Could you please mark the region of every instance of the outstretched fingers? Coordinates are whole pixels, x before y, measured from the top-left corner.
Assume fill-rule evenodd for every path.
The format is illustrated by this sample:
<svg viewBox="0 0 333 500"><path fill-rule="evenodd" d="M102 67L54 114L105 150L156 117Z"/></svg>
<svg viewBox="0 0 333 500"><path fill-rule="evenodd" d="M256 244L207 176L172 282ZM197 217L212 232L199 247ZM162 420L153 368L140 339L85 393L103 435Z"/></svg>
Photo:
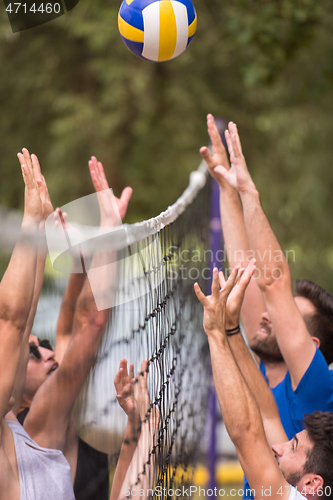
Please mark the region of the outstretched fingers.
<svg viewBox="0 0 333 500"><path fill-rule="evenodd" d="M222 141L221 137L215 122L213 115L209 114L207 116L207 128L209 136L211 141L212 147L212 154L207 147L200 148L200 154L207 164L212 176L215 174L214 169L217 165L222 164L228 169L230 168L228 159L225 148Z"/></svg>
<svg viewBox="0 0 333 500"><path fill-rule="evenodd" d="M135 364L131 363L129 369L129 381L131 382L133 381L135 377L134 372L134 365Z"/></svg>
<svg viewBox="0 0 333 500"><path fill-rule="evenodd" d="M21 162L21 159L20 161L21 165L21 169L24 182L28 192L34 190L36 186L34 180L32 173L30 169L26 164Z"/></svg>
<svg viewBox="0 0 333 500"><path fill-rule="evenodd" d="M97 161L97 168L100 181L101 185L103 190L108 189L109 189L109 185L105 175L104 167L100 161Z"/></svg>
<svg viewBox="0 0 333 500"><path fill-rule="evenodd" d="M225 282L225 277L223 271L219 271L218 275L219 277L219 281L220 287L222 290L225 285L226 281Z"/></svg>
<svg viewBox="0 0 333 500"><path fill-rule="evenodd" d="M216 159L214 158L209 150L206 146L202 147L201 147L199 151L202 158L203 158L207 165L210 171L214 172L214 168L216 167L217 163Z"/></svg>
<svg viewBox="0 0 333 500"><path fill-rule="evenodd" d="M37 183L40 185L41 181L42 183L43 177L41 171L40 164L38 158L35 154L32 154L31 157L32 170L33 170L34 177Z"/></svg>
<svg viewBox="0 0 333 500"><path fill-rule="evenodd" d="M215 267L213 270L212 287L211 286L212 296L215 298L217 298L220 290L219 279L218 269Z"/></svg>
<svg viewBox="0 0 333 500"><path fill-rule="evenodd" d="M228 180L230 177L229 170L224 167L225 166L219 165L214 168L215 173L217 173L221 175L222 177L228 181Z"/></svg>
<svg viewBox="0 0 333 500"><path fill-rule="evenodd" d="M123 387L122 381L123 375L123 368L119 368L119 369L114 379L114 383L117 394L117 396L121 394Z"/></svg>
<svg viewBox="0 0 333 500"><path fill-rule="evenodd" d="M239 275L240 268L240 264L237 264L232 271L228 279L225 283L221 291L221 295L226 299L235 285L238 279Z"/></svg>
<svg viewBox="0 0 333 500"><path fill-rule="evenodd" d="M98 161L96 157L92 156L88 163L91 176L94 187L97 192L109 189L108 181L107 181L102 163Z"/></svg>
<svg viewBox="0 0 333 500"><path fill-rule="evenodd" d="M21 167L23 177L26 187L28 187L27 182L29 183L31 190L31 188L36 186L34 177L33 172L32 166L29 153L24 147L22 150L25 153L18 153L17 156L19 160Z"/></svg>
<svg viewBox="0 0 333 500"><path fill-rule="evenodd" d="M198 284L199 283L194 283L194 290L196 295L198 299L204 307L208 305L209 302L207 298L203 292L201 290Z"/></svg>
<svg viewBox="0 0 333 500"><path fill-rule="evenodd" d="M133 189L127 185L122 192L119 200L121 205L122 211L123 212L125 212L124 214L122 213L120 213L122 219L123 219L126 212L130 200L133 192ZM121 212L121 210L118 211Z"/></svg>
<svg viewBox="0 0 333 500"><path fill-rule="evenodd" d="M214 118L213 115L209 114L207 116L207 128L210 139L212 144L213 150L214 155L219 154L225 155L225 149L218 129Z"/></svg>
<svg viewBox="0 0 333 500"><path fill-rule="evenodd" d="M127 360L125 359L121 359L118 371L114 379L114 383L116 390L118 396L122 391L125 384L126 386L127 380L126 382L127 372Z"/></svg>
<svg viewBox="0 0 333 500"><path fill-rule="evenodd" d="M102 191L103 189L100 178L98 168L98 163L96 157L92 156L88 163L92 181L96 192Z"/></svg>
<svg viewBox="0 0 333 500"><path fill-rule="evenodd" d="M245 291L245 290L249 283L255 271L256 267L256 259L252 259L244 270L240 280L239 281L239 285L241 289Z"/></svg>
<svg viewBox="0 0 333 500"><path fill-rule="evenodd" d="M24 158L25 163L31 171L33 171L33 167L29 151L25 148L23 148L22 151Z"/></svg>
<svg viewBox="0 0 333 500"><path fill-rule="evenodd" d="M237 126L234 122L230 122L232 139L234 151L236 157L240 157L242 154L242 148L240 139Z"/></svg>
<svg viewBox="0 0 333 500"><path fill-rule="evenodd" d="M228 128L226 131L225 129L225 137L228 149L229 155L232 156L234 152L233 151L233 143L231 137L231 135Z"/></svg>

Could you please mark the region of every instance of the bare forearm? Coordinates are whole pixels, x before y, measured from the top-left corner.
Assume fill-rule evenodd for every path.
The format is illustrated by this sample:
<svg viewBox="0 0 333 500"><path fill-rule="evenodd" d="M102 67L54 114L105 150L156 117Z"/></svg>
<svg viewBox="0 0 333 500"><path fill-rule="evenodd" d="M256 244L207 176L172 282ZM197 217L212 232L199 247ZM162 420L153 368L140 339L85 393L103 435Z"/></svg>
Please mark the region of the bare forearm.
<svg viewBox="0 0 333 500"><path fill-rule="evenodd" d="M268 385L264 379L243 339L241 333L233 336L229 337L229 344L238 365L245 380L259 407L265 430L267 440L270 445L279 442L283 442L288 440L281 423L275 400Z"/></svg>
<svg viewBox="0 0 333 500"><path fill-rule="evenodd" d="M83 288L86 277L86 273L74 273L73 271L69 278L63 299L57 324L56 333L55 357L59 364L61 363L69 342L73 329L74 316L78 298Z"/></svg>
<svg viewBox="0 0 333 500"><path fill-rule="evenodd" d="M241 202L237 192L224 181L219 183L220 191L220 211L223 234L228 261L230 267L234 268L241 259L244 263L247 258L250 249L245 227Z"/></svg>
<svg viewBox="0 0 333 500"><path fill-rule="evenodd" d="M245 226L249 241L250 247L254 251L257 262L257 267L260 272L258 280L258 284L263 291L268 287L282 279L291 286L290 270L286 259L270 225L261 205L258 191L254 187L241 193L241 198L243 206Z"/></svg>
<svg viewBox="0 0 333 500"><path fill-rule="evenodd" d="M242 207L240 199L237 192L225 181L220 181L220 210L223 234L228 261L230 268L234 268L240 260L246 265L253 256L250 251L250 247L246 231ZM261 315L266 309L262 294L254 278L248 286L244 296L241 312L241 316L247 339L250 340L256 333L261 320Z"/></svg>
<svg viewBox="0 0 333 500"><path fill-rule="evenodd" d="M86 277L86 273L72 273L69 278L68 282L63 299L57 325L57 337L69 335L72 333L72 329L75 310L76 304L79 296L83 287Z"/></svg>
<svg viewBox="0 0 333 500"><path fill-rule="evenodd" d="M226 428L230 436L236 447L244 447L248 446L247 437L252 435L261 434L264 436L264 431L259 410L257 405L239 369L226 338L225 339L221 333L220 336L209 337L209 342L211 357L214 381L218 398Z"/></svg>
<svg viewBox="0 0 333 500"><path fill-rule="evenodd" d="M122 445L113 480L112 485L110 500L118 500L119 495L123 496L123 492L121 490L129 467L136 449L141 432L134 428L130 421L128 420Z"/></svg>
<svg viewBox="0 0 333 500"><path fill-rule="evenodd" d="M24 237L25 233L23 233L20 240L15 247L9 264L0 284L0 320L11 321L25 329L31 308L34 288L36 269L36 250L33 244L25 241ZM31 227L32 234L37 234L37 227Z"/></svg>
<svg viewBox="0 0 333 500"><path fill-rule="evenodd" d="M34 246L21 239L16 246L13 252L10 262L0 285L0 334L2 358L0 360L0 378L2 385L0 407L0 414L3 416L5 408L14 388L15 380L21 356L21 346L23 334L25 329L32 301L34 287L36 268L36 250ZM37 232L37 226L29 228ZM9 358L11 362L9 367L8 363Z"/></svg>
<svg viewBox="0 0 333 500"><path fill-rule="evenodd" d="M290 271L289 266L260 204L259 193L253 189L242 194L242 198L244 210L244 219L251 247L256 252L257 264L260 274L258 282L262 291L270 318L274 328L278 344L289 371L293 389L295 390L314 357L316 347L308 332L304 321L293 297ZM298 356L301 351L303 356Z"/></svg>
<svg viewBox="0 0 333 500"><path fill-rule="evenodd" d="M156 423L154 419L149 420L142 425L141 434L131 460L131 463L127 465L126 472L120 489L119 490L117 496L112 490L110 500L125 499L133 488L144 491L144 498L150 497L146 494L148 489L152 489L154 477L155 456L152 452L154 444L156 427Z"/></svg>
<svg viewBox="0 0 333 500"><path fill-rule="evenodd" d="M103 313L107 309L111 308L112 302L113 290L116 279L117 267L116 254L113 250L112 252L96 252L92 260L90 268L87 272L87 277L77 303L76 316L80 318L81 316L86 317L97 315L98 321L105 320L105 314L97 314L97 312Z"/></svg>
<svg viewBox="0 0 333 500"><path fill-rule="evenodd" d="M15 400L15 404L12 411L16 415L20 407L21 402L24 390L25 381L27 366L29 359L29 337L32 329L43 284L44 277L46 254L44 250L40 250L38 254L36 269L36 276L33 296L31 308L24 333L21 351L21 356L14 388L13 392L13 396Z"/></svg>
<svg viewBox="0 0 333 500"><path fill-rule="evenodd" d="M230 437L234 443L241 465L256 499L262 498L262 488L270 487L273 492L272 498L277 499L276 492L287 484L280 471L271 449L267 441L259 409L257 404L235 361L226 338L216 336L215 338L209 338L209 342L212 362L214 381L225 425Z"/></svg>

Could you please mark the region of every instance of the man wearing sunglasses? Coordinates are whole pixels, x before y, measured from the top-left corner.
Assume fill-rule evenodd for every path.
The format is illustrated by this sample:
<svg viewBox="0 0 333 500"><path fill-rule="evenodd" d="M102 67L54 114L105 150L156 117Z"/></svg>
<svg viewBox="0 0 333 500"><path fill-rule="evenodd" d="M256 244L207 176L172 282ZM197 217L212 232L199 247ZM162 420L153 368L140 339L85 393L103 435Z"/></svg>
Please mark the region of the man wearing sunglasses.
<svg viewBox="0 0 333 500"><path fill-rule="evenodd" d="M77 435L76 424L73 413L74 405L94 361L100 341L109 317L109 310L98 310L88 279L82 280L82 275L77 275L80 283L74 287L78 296L71 319L68 310L62 319L66 323L71 334L64 340L60 357L49 349L50 345L38 340L36 336L30 336L30 356L22 401L17 415L28 433L41 447L61 449L70 465L76 499L94 500L96 498L103 500L108 500L109 478L107 455L92 448ZM94 158L90 163L91 176L96 190L108 194L108 188L102 165ZM99 198L101 213L101 229L114 225L113 201L107 196ZM101 267L110 261L109 251L95 252L91 265L93 269ZM131 193L129 187L118 201L116 200L120 216L124 218ZM101 276L99 293L109 293L111 285L107 277ZM73 286L73 279L70 279L69 287ZM131 459L129 454L128 466Z"/></svg>
<svg viewBox="0 0 333 500"><path fill-rule="evenodd" d="M34 335L30 335L29 342L29 360L27 368L27 373L25 386L19 413L18 413L17 418L22 425L31 405L32 400L40 385L40 380L44 380L45 376L49 375L58 368L59 364L55 359L55 354L51 343L46 339L41 340Z"/></svg>
<svg viewBox="0 0 333 500"><path fill-rule="evenodd" d="M39 232L39 225L44 213L43 199L45 199L46 185L38 169L35 156L31 168L22 162L22 172L25 184L25 206L21 237L14 250L9 264L0 284L0 456L0 495L2 499L18 500L25 499L44 500L47 486L47 500L74 500L74 496L69 465L60 451L42 449L31 439L18 422L11 410L15 402L12 396L17 380L18 369L25 354L24 336L34 298L37 255L35 240Z"/></svg>

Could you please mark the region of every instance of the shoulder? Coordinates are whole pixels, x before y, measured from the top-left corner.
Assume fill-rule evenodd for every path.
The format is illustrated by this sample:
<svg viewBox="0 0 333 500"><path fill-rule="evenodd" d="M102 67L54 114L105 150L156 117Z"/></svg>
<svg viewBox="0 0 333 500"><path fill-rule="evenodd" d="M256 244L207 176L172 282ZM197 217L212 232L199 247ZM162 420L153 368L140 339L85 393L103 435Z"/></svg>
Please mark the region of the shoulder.
<svg viewBox="0 0 333 500"><path fill-rule="evenodd" d="M294 434L304 428L303 425L304 415L316 411L333 411L333 375L328 366L321 352L317 349L313 359L297 387L295 391L292 388L289 372L284 380L281 384L280 383L277 391L273 391L279 408L282 422L289 438Z"/></svg>
<svg viewBox="0 0 333 500"><path fill-rule="evenodd" d="M323 392L327 388L330 392L333 387L333 376L331 372L321 351L317 348L313 358L309 366L294 392L297 393L309 387L313 387L317 391Z"/></svg>

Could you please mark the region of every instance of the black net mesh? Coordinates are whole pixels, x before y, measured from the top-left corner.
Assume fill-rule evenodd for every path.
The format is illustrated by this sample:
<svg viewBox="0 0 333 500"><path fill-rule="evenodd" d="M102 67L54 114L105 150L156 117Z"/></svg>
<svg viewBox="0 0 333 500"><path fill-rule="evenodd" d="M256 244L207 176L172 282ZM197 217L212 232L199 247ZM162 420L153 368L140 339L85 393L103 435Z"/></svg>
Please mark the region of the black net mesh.
<svg viewBox="0 0 333 500"><path fill-rule="evenodd" d="M102 420L110 429L118 407L112 385L102 391L112 396L102 404L95 386L102 380L111 384L110 363L118 366L120 358L125 358L139 368L142 359L149 360L148 388L152 402L159 410L160 421L150 453L156 455L154 479L146 482L153 485L153 496L169 497L177 490L182 492L192 480L193 466L198 455L207 411L208 378L207 369L207 343L202 327L202 308L193 291L193 285L196 280L204 291L208 281L209 273L206 258L209 241L209 205L207 185L196 198L176 220L156 234L122 251L118 257L119 264L117 293L120 298L127 293L131 285L138 286L138 279L144 280L151 292L113 308L106 334L103 339L98 358L86 395L90 401L80 405L80 427L83 432L98 426ZM110 454L111 468L115 466L118 457L119 449ZM133 270L139 268L144 270L140 277L133 278ZM141 474L151 473L151 469L143 466ZM85 412L83 408L93 408L93 412ZM135 487L135 483L128 486L128 492ZM133 257L129 263L128 255Z"/></svg>
<svg viewBox="0 0 333 500"><path fill-rule="evenodd" d="M193 470L200 446L207 410L208 381L207 360L208 347L202 327L202 307L196 298L193 289L195 280L205 292L210 275L206 257L209 244L209 186L206 185L178 218L155 234L118 252L118 270L115 291L115 305L111 310L109 322L101 343L98 355L89 379L77 406L78 432L93 445L109 454L111 476L116 464L127 418L117 404L113 382L121 358L127 359L138 370L143 359L148 360L148 388L151 400L151 405L145 417L148 421L150 412L156 407L159 413L159 423L151 441L146 459L139 467L137 475L128 486L128 491L143 484L152 489L143 496L162 498L175 496L188 498L188 493L183 494L186 485L191 484ZM41 338L49 337L53 343L57 317L66 282L64 278L50 275L46 280L34 327L34 333ZM1 263L4 269L6 259Z"/></svg>

